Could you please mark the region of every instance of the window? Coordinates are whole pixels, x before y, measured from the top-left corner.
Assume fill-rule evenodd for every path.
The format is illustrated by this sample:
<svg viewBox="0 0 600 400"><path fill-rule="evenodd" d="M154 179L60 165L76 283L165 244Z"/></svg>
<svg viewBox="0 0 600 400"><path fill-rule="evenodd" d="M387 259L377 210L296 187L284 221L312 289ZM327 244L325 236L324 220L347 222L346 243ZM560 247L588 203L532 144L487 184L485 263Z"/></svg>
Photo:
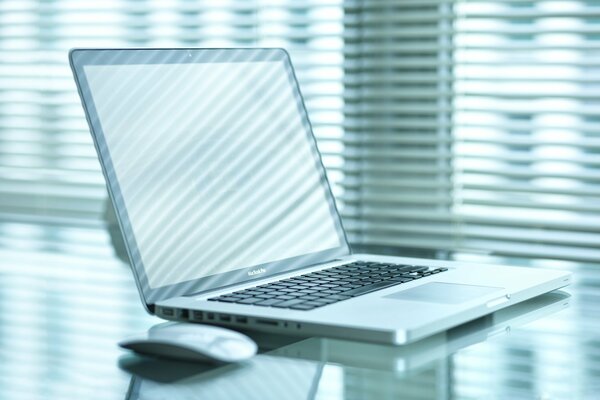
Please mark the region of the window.
<svg viewBox="0 0 600 400"><path fill-rule="evenodd" d="M600 152L597 146L600 135L600 119L594 110L600 107L600 87L596 81L600 69L597 65L600 19L590 12L594 2L568 1L564 2L548 1L506 3L472 2L457 3L456 43L454 139L454 210L462 221L461 234L464 245L499 253L547 258L564 258L582 261L596 261L600 259L597 243L600 243Z"/></svg>
<svg viewBox="0 0 600 400"><path fill-rule="evenodd" d="M453 251L514 257L525 256L594 262L600 260L600 147L600 1L566 0L512 1L446 0L332 0L296 2L291 0L219 1L112 0L99 2L13 0L0 2L0 173L0 218L16 220L47 220L78 224L101 220L107 193L67 63L66 51L73 46L280 46L290 49L326 166L340 203L351 242L360 249L395 253Z"/></svg>
<svg viewBox="0 0 600 400"><path fill-rule="evenodd" d="M412 1L356 1L346 5L346 34L353 38L346 44L346 137L348 161L345 198L349 206L345 209L352 240L368 249L391 250L401 247L429 251L444 250L463 251L506 256L553 258L580 261L600 261L600 217L600 153L598 147L600 136L598 68L600 20L597 1Z"/></svg>

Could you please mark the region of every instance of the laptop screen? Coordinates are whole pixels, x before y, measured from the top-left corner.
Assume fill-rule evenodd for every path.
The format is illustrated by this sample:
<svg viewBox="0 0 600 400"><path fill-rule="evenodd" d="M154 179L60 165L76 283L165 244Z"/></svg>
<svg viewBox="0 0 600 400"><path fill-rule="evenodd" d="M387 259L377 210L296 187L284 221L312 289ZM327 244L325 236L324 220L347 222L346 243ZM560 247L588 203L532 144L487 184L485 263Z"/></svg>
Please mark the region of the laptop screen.
<svg viewBox="0 0 600 400"><path fill-rule="evenodd" d="M263 273L265 264L342 247L345 241L331 197L293 74L284 59L279 56L245 60L230 58L198 62L132 63L92 63L82 66L97 120L112 164L111 172L116 180L149 287L153 289L258 266L250 275Z"/></svg>

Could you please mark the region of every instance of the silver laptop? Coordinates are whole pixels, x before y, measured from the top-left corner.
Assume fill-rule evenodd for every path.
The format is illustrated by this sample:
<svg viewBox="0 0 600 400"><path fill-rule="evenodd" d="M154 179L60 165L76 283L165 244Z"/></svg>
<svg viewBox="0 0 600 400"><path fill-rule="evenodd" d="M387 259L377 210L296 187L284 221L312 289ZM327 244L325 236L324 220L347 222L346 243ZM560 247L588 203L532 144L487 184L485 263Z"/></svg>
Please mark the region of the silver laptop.
<svg viewBox="0 0 600 400"><path fill-rule="evenodd" d="M326 175L289 56L283 49L77 49L70 51L70 61L143 304L149 312L165 319L215 324L240 329L325 336L398 344L413 341L569 284L570 274L562 271L485 265L352 253Z"/></svg>

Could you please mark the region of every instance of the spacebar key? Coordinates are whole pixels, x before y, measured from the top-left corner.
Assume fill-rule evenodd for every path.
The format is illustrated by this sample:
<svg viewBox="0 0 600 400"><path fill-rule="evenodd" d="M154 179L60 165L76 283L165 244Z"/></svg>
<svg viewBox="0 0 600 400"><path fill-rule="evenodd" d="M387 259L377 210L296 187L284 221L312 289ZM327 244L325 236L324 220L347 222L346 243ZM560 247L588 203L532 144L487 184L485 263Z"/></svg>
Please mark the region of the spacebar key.
<svg viewBox="0 0 600 400"><path fill-rule="evenodd" d="M400 282L383 281L361 287L340 293L342 295L355 297L381 289L400 284Z"/></svg>

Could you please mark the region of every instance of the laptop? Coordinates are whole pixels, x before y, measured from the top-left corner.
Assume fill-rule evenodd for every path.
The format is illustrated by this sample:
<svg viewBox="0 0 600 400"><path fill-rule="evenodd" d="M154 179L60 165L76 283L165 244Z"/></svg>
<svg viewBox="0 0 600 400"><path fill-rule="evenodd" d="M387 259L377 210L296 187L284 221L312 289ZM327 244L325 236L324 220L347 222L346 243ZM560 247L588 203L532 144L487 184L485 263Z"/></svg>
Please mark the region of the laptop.
<svg viewBox="0 0 600 400"><path fill-rule="evenodd" d="M289 56L284 49L268 48L226 49L173 49L73 49L68 56L122 234L143 305L149 313L165 319L222 325L235 329L333 337L403 345L569 284L571 275L564 271L352 253L326 174Z"/></svg>

